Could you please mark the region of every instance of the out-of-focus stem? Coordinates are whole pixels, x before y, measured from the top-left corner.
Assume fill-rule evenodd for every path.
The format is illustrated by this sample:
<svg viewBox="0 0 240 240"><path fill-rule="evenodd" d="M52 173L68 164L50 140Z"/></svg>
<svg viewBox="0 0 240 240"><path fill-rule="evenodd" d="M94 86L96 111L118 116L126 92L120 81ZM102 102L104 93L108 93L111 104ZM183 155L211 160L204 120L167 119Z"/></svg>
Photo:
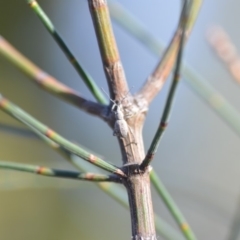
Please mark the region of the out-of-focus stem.
<svg viewBox="0 0 240 240"><path fill-rule="evenodd" d="M164 53L162 58L151 75L150 75L145 83L137 95L140 98L144 98L149 104L159 92L162 88L174 65L178 50L178 48L181 36L181 30L186 21L186 27L185 34L186 32L185 43L188 38L195 22L201 5L201 0L192 0L188 3L189 11L189 16L186 20L183 12L182 13L179 22L179 24L171 41Z"/></svg>
<svg viewBox="0 0 240 240"><path fill-rule="evenodd" d="M183 6L183 17L185 20L182 27L181 37L180 40L177 54L176 65L172 82L170 89L164 109L162 117L160 121L160 123L156 132L146 156L140 166L140 169L144 171L146 170L150 163L153 159L159 145L162 136L168 124L168 121L172 107L175 94L180 78L180 70L182 58L183 49L184 45L185 33L186 25L188 21L189 17L189 13L188 10L189 10L191 6L191 1L189 5L186 3L189 1L185 1L184 5Z"/></svg>
<svg viewBox="0 0 240 240"><path fill-rule="evenodd" d="M44 176L52 177L65 178L73 179L77 180L81 180L99 182L105 182L103 181L110 182L114 182L119 183L121 182L119 178L115 176L110 176L101 174L89 173L79 173L81 172L62 170L56 169L40 166L31 165L27 164L16 163L12 162L0 161L0 169L4 169L20 171L27 172Z"/></svg>
<svg viewBox="0 0 240 240"><path fill-rule="evenodd" d="M41 87L50 93L71 103L78 107L87 112L98 116L105 119L104 113L106 112L106 106L104 105L87 100L80 95L79 93L63 84L56 79L45 72L34 64L24 56L2 37L0 35L0 54L12 63L30 78L33 82Z"/></svg>
<svg viewBox="0 0 240 240"><path fill-rule="evenodd" d="M179 209L172 198L163 184L153 169L150 174L151 181L153 184L157 192L161 197L163 201L167 207L177 223L180 229L184 235L187 240L196 240L196 238L192 230L187 222Z"/></svg>

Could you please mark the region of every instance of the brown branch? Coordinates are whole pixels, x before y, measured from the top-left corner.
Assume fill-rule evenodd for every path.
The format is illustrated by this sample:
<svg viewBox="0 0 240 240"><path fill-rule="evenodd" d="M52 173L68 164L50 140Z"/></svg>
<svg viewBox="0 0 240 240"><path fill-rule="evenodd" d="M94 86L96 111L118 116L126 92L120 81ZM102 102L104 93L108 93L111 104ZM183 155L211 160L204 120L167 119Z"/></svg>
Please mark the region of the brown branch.
<svg viewBox="0 0 240 240"><path fill-rule="evenodd" d="M68 102L89 113L99 117L105 120L107 119L106 113L107 111L107 106L97 103L93 102L82 97L79 93L60 82L55 78L45 72L37 66L24 56L2 37L0 35L0 54L16 66L20 70L24 73L36 84L51 94L63 99Z"/></svg>
<svg viewBox="0 0 240 240"><path fill-rule="evenodd" d="M114 35L111 24L107 2L106 0L89 0L88 2L95 30L100 51L104 70L108 83L110 93L110 97L115 100L120 100L128 91L128 87L125 76L124 69L123 69L118 50Z"/></svg>
<svg viewBox="0 0 240 240"><path fill-rule="evenodd" d="M132 239L156 239L153 211L150 186L149 174L147 171L141 175L137 170L138 164L140 164L144 157L144 149L142 135L142 129L143 121L145 116L144 111L146 111L145 106L145 102L138 100L136 101L130 94L126 96L128 92L128 86L125 77L123 68L120 59L111 25L107 4L106 0L89 0L89 6L97 37L103 65L106 77L108 82L111 100L115 101L116 108L109 114L113 120L108 122L116 130L123 129L125 130L117 133L122 155L122 160L125 165L123 166L122 170L128 177L122 181L128 192L129 202L131 214L132 228ZM119 123L118 127L115 126Z"/></svg>
<svg viewBox="0 0 240 240"><path fill-rule="evenodd" d="M159 92L162 88L172 69L175 61L180 40L181 34L181 30L186 19L185 20L184 16L182 11L180 18L178 26L172 39L170 43L165 51L163 56L159 63L152 74L150 75L145 83L136 96L137 99L144 99L149 104ZM198 11L201 5L201 1L197 0L189 1L189 6L191 3L190 10L190 16L189 20L186 24L186 41L191 31L196 19Z"/></svg>

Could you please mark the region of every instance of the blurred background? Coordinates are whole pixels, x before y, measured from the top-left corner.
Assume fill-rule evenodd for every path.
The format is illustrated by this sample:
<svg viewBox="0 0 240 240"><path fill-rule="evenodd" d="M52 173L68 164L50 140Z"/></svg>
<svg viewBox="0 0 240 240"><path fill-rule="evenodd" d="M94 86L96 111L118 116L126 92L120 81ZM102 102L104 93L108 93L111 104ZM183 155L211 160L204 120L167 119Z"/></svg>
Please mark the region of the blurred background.
<svg viewBox="0 0 240 240"><path fill-rule="evenodd" d="M153 165L188 220L199 239L228 239L230 229L238 207L240 195L240 140L238 135L213 111L196 94L183 79L179 86L169 126L160 145ZM97 188L93 183L47 178L24 173L0 170L0 239L17 240L21 239L70 240L85 239L130 239L131 230L129 213ZM120 151L109 127L103 122L54 97L35 86L21 72L0 56L0 88L2 94L41 121L69 139L76 141L114 164L121 165ZM26 56L51 75L83 94L86 98L94 99L57 45L36 16L24 1L0 1L0 34ZM240 112L240 88L206 41L206 32L212 24L222 26L232 39L234 45L239 49L240 35L238 29L240 1L236 0L213 0L204 2L198 19L185 51L185 60L232 104ZM39 2L50 17L62 36L80 61L96 81L100 87L107 88L96 40L88 8L87 1L48 0ZM26 135L21 136L0 128L0 159L24 163L36 164L59 168L74 169L65 160L38 139ZM160 41L167 45L176 27L180 10L180 1L132 1L122 0L121 3ZM133 92L137 91L156 65L159 60L143 46L114 23L113 26L126 75ZM169 87L169 80L149 109L144 130L145 149L148 149L159 122ZM173 220L153 190L154 210L175 227ZM12 126L24 128L21 124L0 111L0 125L6 123Z"/></svg>

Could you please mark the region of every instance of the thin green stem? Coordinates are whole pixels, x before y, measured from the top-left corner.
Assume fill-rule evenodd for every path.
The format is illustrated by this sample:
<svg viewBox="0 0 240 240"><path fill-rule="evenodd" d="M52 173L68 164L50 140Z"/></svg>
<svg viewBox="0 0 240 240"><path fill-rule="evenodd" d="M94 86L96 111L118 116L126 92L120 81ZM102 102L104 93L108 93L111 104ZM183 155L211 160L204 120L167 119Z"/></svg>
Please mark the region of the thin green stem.
<svg viewBox="0 0 240 240"><path fill-rule="evenodd" d="M186 23L188 22L189 14L189 10L191 7L192 2L190 0L189 5L187 0L186 0L183 6L183 17L185 21L182 27L181 37L177 53L176 65L172 82L162 117L160 123L159 127L155 135L151 145L146 156L146 157L140 166L140 169L145 170L148 166L153 158L159 144L162 135L168 123L169 116L171 111L176 89L179 81L181 63L184 44L185 32ZM150 178L152 182L158 193L161 197L177 223L180 229L186 238L188 240L196 240L194 234L186 221L184 217L171 197L167 190L161 182L156 173L152 170L150 174Z"/></svg>
<svg viewBox="0 0 240 240"><path fill-rule="evenodd" d="M0 169L4 169L20 171L27 172L44 176L52 177L65 178L73 179L77 180L81 180L99 182L104 182L104 181L108 182L112 182L121 183L120 178L119 178L115 176L110 176L101 174L89 173L84 173L73 171L62 170L39 166L10 162L0 161Z"/></svg>
<svg viewBox="0 0 240 240"><path fill-rule="evenodd" d="M122 177L125 177L125 174L118 168L108 163L96 156L95 156L87 151L81 147L77 145L72 143L58 134L48 127L35 119L31 116L5 98L1 96L0 97L0 108L10 115L17 119L23 123L31 126L51 140L56 143L63 147L65 149L79 156L83 159L103 169L112 173L114 173Z"/></svg>
<svg viewBox="0 0 240 240"><path fill-rule="evenodd" d="M65 54L78 73L81 77L95 98L99 103L106 104L107 102L103 94L89 74L86 72L69 49L61 37L56 30L53 24L49 18L40 6L36 0L27 0L27 1L29 5L34 11L40 19L44 25L53 37L59 46Z"/></svg>
<svg viewBox="0 0 240 240"><path fill-rule="evenodd" d="M167 207L177 223L180 229L186 238L186 239L191 240L196 240L196 238L188 223L187 222L179 209L172 198L167 190L153 169L150 174L150 178L157 192L161 197Z"/></svg>
<svg viewBox="0 0 240 240"><path fill-rule="evenodd" d="M172 108L173 104L173 102L180 77L180 71L183 51L185 38L185 33L186 25L189 20L189 10L191 7L192 2L185 1L184 3L182 13L183 11L183 19L186 19L185 20L182 26L182 30L179 44L177 54L176 65L170 89L164 109L162 117L158 128L153 139L149 149L145 158L141 164L140 167L141 170L145 171L150 164L153 159L159 145L162 136L168 124L168 122Z"/></svg>

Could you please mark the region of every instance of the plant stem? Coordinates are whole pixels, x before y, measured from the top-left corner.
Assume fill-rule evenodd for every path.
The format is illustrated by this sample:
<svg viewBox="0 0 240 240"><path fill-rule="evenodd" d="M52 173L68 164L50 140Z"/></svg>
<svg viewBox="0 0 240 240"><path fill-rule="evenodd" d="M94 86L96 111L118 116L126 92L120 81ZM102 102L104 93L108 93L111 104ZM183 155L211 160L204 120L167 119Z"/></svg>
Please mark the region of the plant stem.
<svg viewBox="0 0 240 240"><path fill-rule="evenodd" d="M121 186L108 182L105 183L103 182L99 183L95 183L99 188L110 196L123 206L123 207L128 209L129 207L127 200L125 196L125 192L122 192L120 188ZM155 214L154 216L156 227L157 232L165 239L170 240L183 240L182 236L173 228L165 222L165 221ZM75 155L71 153L68 157L73 165L78 169L82 171L90 171L94 172L98 171L95 166L91 165L91 166L85 162L81 161L81 159Z"/></svg>
<svg viewBox="0 0 240 240"><path fill-rule="evenodd" d="M53 37L66 56L70 62L74 67L83 80L86 85L95 98L99 103L106 104L107 102L104 96L93 79L91 77L83 68L69 49L66 44L58 33L53 24L49 18L40 6L36 0L27 0L27 1L29 5L34 11L40 19L49 32Z"/></svg>
<svg viewBox="0 0 240 240"><path fill-rule="evenodd" d="M100 51L101 55L102 61L103 66L108 83L110 94L111 99L115 100L119 100L128 92L128 88L123 67L120 58L117 46L111 24L107 2L106 0L88 0L90 10L95 30Z"/></svg>
<svg viewBox="0 0 240 240"><path fill-rule="evenodd" d="M17 163L11 162L0 161L0 169L4 169L20 171L27 172L44 176L52 177L65 178L73 179L77 180L81 180L99 182L105 182L103 181L121 183L120 178L119 178L115 176L110 176L101 174L89 173L91 172L85 173L79 173L81 172L63 170L55 169L41 166L37 166L26 164Z"/></svg>
<svg viewBox="0 0 240 240"><path fill-rule="evenodd" d="M182 58L185 36L186 23L188 22L189 16L189 11L188 11L191 7L191 0L189 5L187 2L189 1L185 1L183 7L182 14L184 21L182 26L182 30L178 49L177 54L176 65L170 89L164 109L162 117L160 121L160 123L151 144L146 156L142 163L141 162L140 169L144 171L145 171L154 157L160 142L162 136L168 124L168 120L172 109L173 102L180 77L180 71Z"/></svg>
<svg viewBox="0 0 240 240"><path fill-rule="evenodd" d="M99 172L99 169L83 161L79 157L64 149L47 137L39 132L34 128L33 129L30 125L26 125L35 133L33 133L27 129L20 129L15 126L12 130L12 126L5 125L2 127L7 127L7 130L9 130L15 134L20 134L20 136L25 135L23 136L31 137L38 136L42 140L50 147L57 152L77 169L84 172ZM121 191L124 190L119 186L113 183L107 182L95 182L96 186L98 187L112 198L115 200L125 208L129 209L129 207L126 196L125 192ZM170 240L183 240L182 236L173 228L165 222L165 221L155 214L154 218L157 232L165 239Z"/></svg>
<svg viewBox="0 0 240 240"><path fill-rule="evenodd" d="M28 59L24 56L2 37L0 35L0 54L3 56L28 76L33 82L47 91L52 94L67 101L76 106L84 110L89 113L93 114L102 118L105 120L106 116L102 113L106 112L106 106L104 105L87 100L80 95L79 93L63 84L56 79L45 72L34 64Z"/></svg>
<svg viewBox="0 0 240 240"><path fill-rule="evenodd" d="M175 62L177 56L178 48L181 36L181 30L184 24L186 24L186 27L185 34L186 32L185 43L188 38L195 22L200 9L201 1L199 0L192 0L188 5L189 12L187 20L185 19L183 11L182 11L178 26L171 41L168 46L159 62L153 72L148 78L140 90L136 95L145 99L149 104L159 92L162 88L172 69Z"/></svg>
<svg viewBox="0 0 240 240"><path fill-rule="evenodd" d="M150 174L150 178L157 192L161 197L163 201L174 218L180 229L184 235L187 240L196 240L196 238L188 223L187 222L179 209L172 198L167 190L153 169Z"/></svg>
<svg viewBox="0 0 240 240"><path fill-rule="evenodd" d="M110 92L110 98L114 101L121 102L123 96L125 96L128 91L128 86L126 81L124 71L120 59L115 39L111 25L108 9L107 2L106 0L89 0L89 7L92 17L102 59L102 61ZM148 172L140 176L139 174L134 174L131 172L127 178L123 182L127 190L131 215L132 231L132 240L151 238L149 239L156 239L153 210L152 205L150 185L149 174ZM126 124L132 127L130 120L134 125L132 132L133 137L138 136L136 139L136 144L131 144L132 140L129 133L126 138L121 138L119 135L119 142L122 154L123 163L132 164L134 166L143 159L144 155L142 136L141 131L143 123L144 114L139 115L131 118ZM130 171L130 165L125 165L124 170L126 173ZM118 119L114 119L115 122Z"/></svg>

